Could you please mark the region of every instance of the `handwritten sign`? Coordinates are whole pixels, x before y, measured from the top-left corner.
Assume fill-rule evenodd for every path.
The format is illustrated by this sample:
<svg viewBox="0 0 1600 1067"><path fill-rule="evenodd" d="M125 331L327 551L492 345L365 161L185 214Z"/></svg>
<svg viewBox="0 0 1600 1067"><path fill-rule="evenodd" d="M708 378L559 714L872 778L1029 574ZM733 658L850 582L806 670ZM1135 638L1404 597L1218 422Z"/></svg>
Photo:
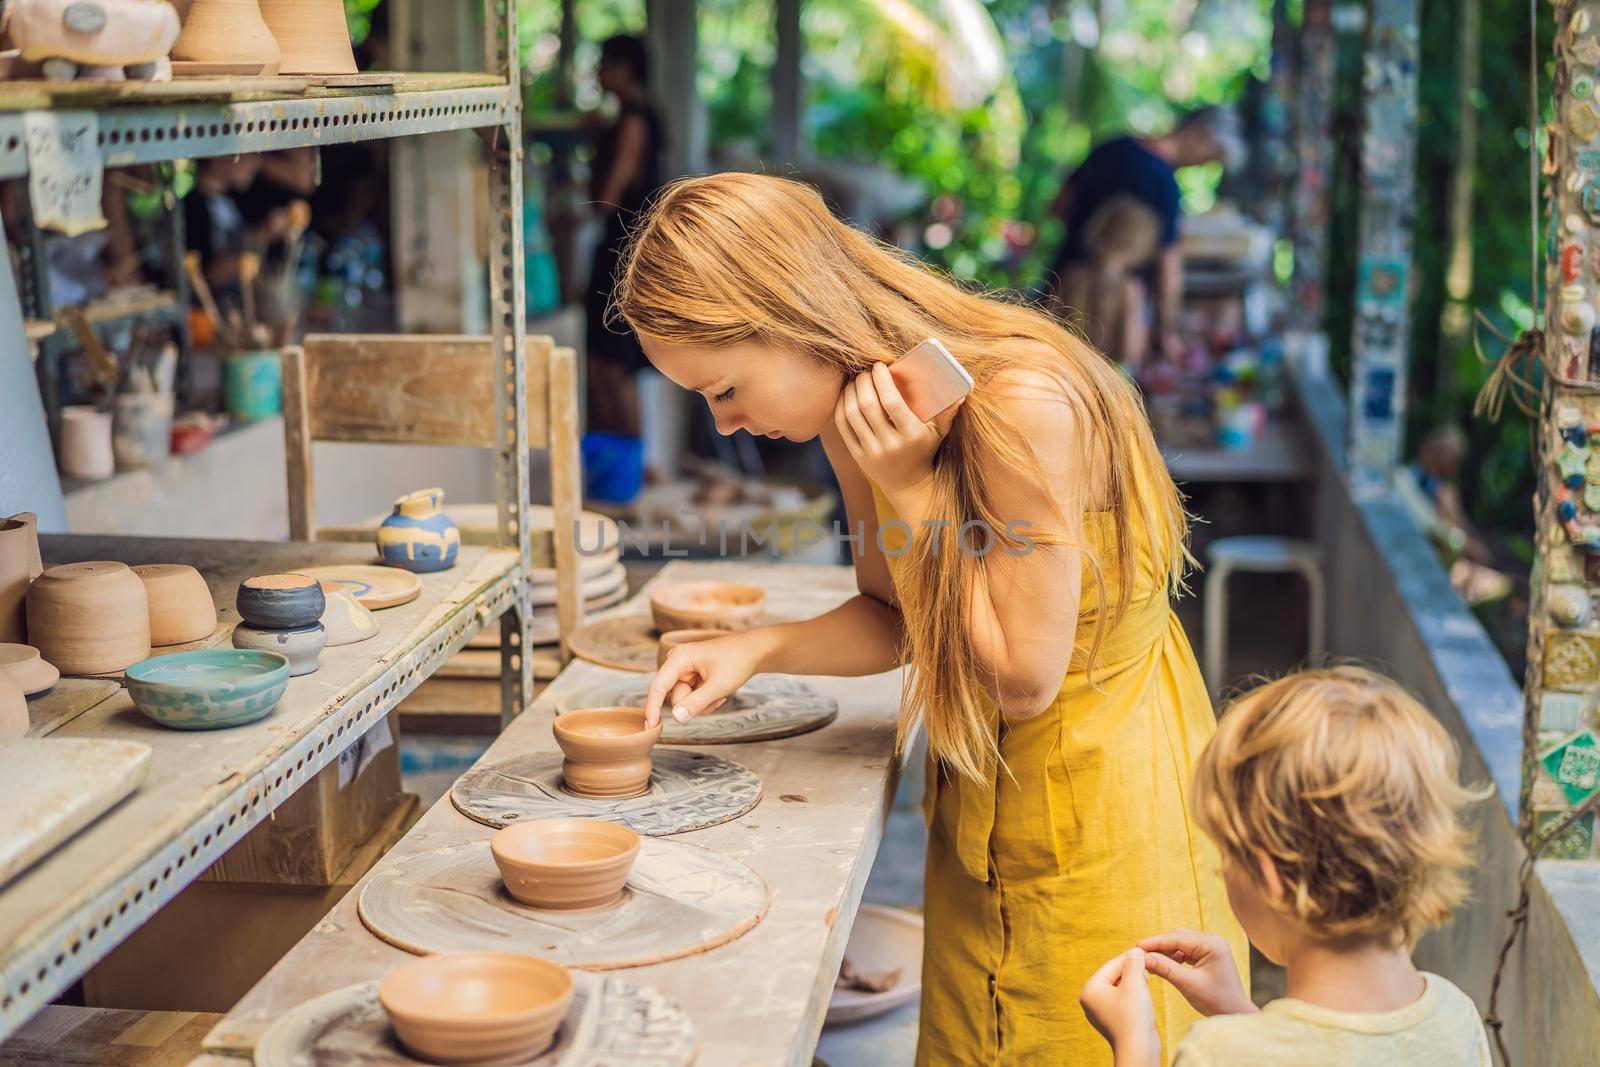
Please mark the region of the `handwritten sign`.
<svg viewBox="0 0 1600 1067"><path fill-rule="evenodd" d="M24 113L24 129L29 171L31 204L36 226L73 236L104 228L107 224L101 212L102 171L96 115L88 111L30 111Z"/></svg>

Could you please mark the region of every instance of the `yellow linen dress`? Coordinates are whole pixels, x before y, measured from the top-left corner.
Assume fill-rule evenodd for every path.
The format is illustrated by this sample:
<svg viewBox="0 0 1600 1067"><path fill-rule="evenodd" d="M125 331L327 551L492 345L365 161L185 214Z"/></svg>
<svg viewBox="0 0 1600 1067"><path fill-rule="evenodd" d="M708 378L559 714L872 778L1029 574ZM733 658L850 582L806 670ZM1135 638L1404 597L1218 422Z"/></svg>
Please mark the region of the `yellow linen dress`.
<svg viewBox="0 0 1600 1067"><path fill-rule="evenodd" d="M923 810L929 829L925 893L925 940L917 1065L1112 1065L1110 1047L1089 1025L1077 1001L1080 989L1097 967L1141 938L1178 928L1220 933L1231 943L1241 976L1248 982L1248 944L1227 903L1218 853L1189 818L1187 801L1190 773L1215 724L1212 705L1193 653L1136 525L1132 539L1143 546L1133 594L1121 623L1103 635L1090 678L1086 663L1100 618L1100 589L1087 553L1073 658L1054 703L1035 718L997 725L1003 766L988 783L974 783L929 763ZM1155 978L1150 983L1166 1063L1197 1015L1171 986ZM1116 581L1115 534L1110 512L1086 515L1086 540L1099 558L1107 586ZM872 485L884 546L896 553L907 535L885 495Z"/></svg>

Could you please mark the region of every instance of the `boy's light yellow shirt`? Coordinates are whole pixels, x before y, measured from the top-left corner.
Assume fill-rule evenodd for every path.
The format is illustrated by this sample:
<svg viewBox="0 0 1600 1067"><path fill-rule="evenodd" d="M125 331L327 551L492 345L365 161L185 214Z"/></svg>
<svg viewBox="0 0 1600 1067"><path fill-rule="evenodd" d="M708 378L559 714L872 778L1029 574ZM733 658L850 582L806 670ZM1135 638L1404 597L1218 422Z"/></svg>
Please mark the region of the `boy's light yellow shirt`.
<svg viewBox="0 0 1600 1067"><path fill-rule="evenodd" d="M1424 972L1426 990L1416 1003L1389 1013L1352 1013L1335 1011L1290 998L1272 1001L1258 1014L1217 1016L1196 1022L1176 1051L1172 1067L1242 1067L1292 1065L1296 1067L1354 1067L1402 1064L1406 1067L1491 1067L1489 1047L1476 1006L1458 987L1438 976Z"/></svg>

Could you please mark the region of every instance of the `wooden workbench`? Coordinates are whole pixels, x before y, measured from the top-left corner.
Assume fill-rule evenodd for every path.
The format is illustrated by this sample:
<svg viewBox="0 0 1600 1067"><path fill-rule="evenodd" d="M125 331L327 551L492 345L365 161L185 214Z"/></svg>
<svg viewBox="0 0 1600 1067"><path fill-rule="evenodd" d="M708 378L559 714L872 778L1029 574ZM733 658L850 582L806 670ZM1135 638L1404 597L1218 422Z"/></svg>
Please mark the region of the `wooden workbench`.
<svg viewBox="0 0 1600 1067"><path fill-rule="evenodd" d="M717 746L712 751L746 765L761 777L765 793L757 807L736 821L674 837L739 859L758 871L772 889L772 908L758 926L737 940L703 954L621 972L628 979L672 995L698 1028L700 1065L809 1065L855 913L879 844L899 774L892 748L900 683L897 671L868 678L807 678L807 683L837 698L838 720L818 732L760 744ZM458 814L447 797L439 801L352 892L234 1008L205 1040L210 1056L195 1061L194 1067L240 1064L264 1029L285 1010L322 993L379 976L411 956L368 933L357 914L357 895L373 874L406 857L450 844L487 839L495 832ZM797 565L674 562L649 584L699 577L755 582L767 589L769 616L807 618L835 606L856 592L850 568ZM552 684L547 694L503 733L483 757L487 762L530 751L553 751L549 698L613 674L591 664L574 661ZM647 611L648 586L618 611Z"/></svg>
<svg viewBox="0 0 1600 1067"><path fill-rule="evenodd" d="M128 799L0 889L0 1040L68 986L365 732L483 626L513 604L519 568L513 551L464 547L454 569L422 577L422 593L411 603L376 613L382 632L367 641L324 650L318 672L292 680L277 710L256 723L224 730L191 732L166 729L144 718L121 688L51 725L49 736L135 740L153 747L147 780ZM45 564L112 558L127 563L188 562L206 577L225 623L238 620L232 609L237 584L247 576L320 564L372 562L371 546L60 535L41 538Z"/></svg>

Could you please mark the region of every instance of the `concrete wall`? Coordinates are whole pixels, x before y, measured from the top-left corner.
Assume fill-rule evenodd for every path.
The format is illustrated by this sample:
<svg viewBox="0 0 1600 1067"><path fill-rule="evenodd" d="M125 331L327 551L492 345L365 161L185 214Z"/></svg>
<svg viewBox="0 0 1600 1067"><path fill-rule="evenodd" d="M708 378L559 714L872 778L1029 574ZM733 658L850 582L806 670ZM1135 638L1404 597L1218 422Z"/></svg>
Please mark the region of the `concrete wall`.
<svg viewBox="0 0 1600 1067"><path fill-rule="evenodd" d="M1447 574L1407 511L1389 494L1353 501L1344 478L1343 400L1337 384L1325 381L1298 383L1297 394L1318 443L1320 471L1316 527L1324 551L1329 593L1329 646L1335 656L1357 657L1386 671L1413 689L1442 721L1461 747L1464 778L1494 784L1497 793L1478 807L1480 863L1473 871L1472 899L1446 927L1426 937L1416 951L1419 964L1456 982L1487 1012L1495 958L1510 928L1507 912L1516 905L1518 872L1525 854L1513 828L1520 768L1522 699L1519 686L1483 630L1449 584ZM1528 927L1507 962L1499 1008L1514 1065L1593 1064L1600 1056L1600 864L1541 862L1532 886Z"/></svg>

